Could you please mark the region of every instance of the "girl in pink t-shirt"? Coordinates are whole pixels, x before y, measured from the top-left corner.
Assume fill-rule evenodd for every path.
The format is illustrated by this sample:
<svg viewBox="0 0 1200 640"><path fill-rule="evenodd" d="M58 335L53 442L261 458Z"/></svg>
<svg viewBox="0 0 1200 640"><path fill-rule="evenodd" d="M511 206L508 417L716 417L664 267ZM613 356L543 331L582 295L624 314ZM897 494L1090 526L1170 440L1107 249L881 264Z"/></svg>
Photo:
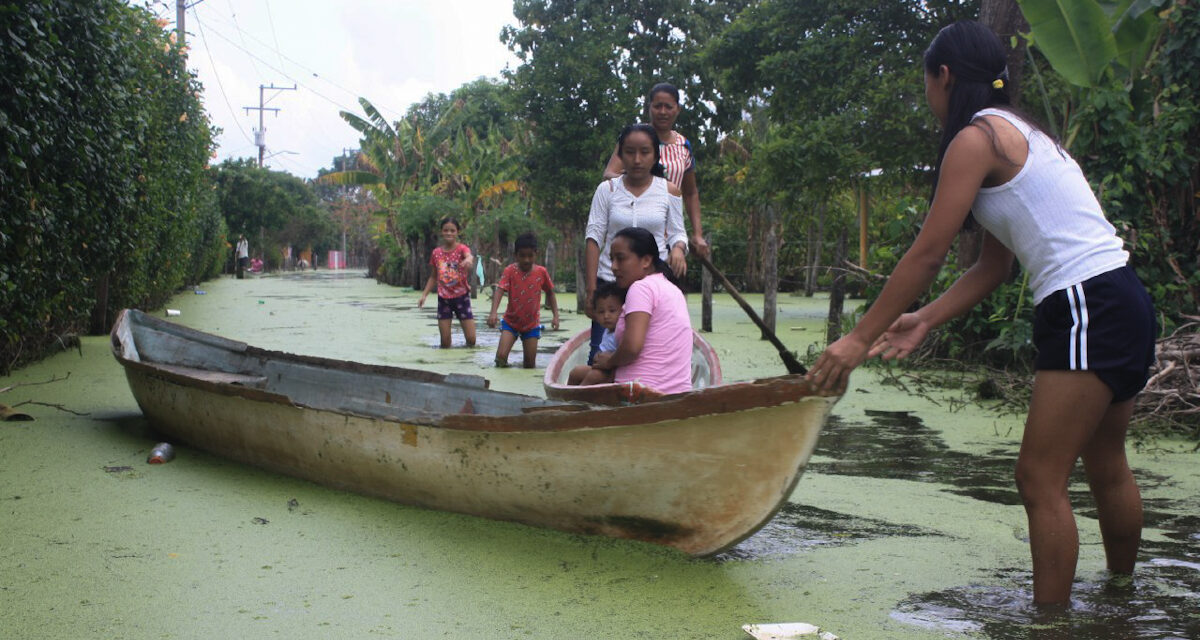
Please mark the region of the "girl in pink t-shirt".
<svg viewBox="0 0 1200 640"><path fill-rule="evenodd" d="M692 333L686 301L669 266L660 258L658 246L653 234L645 229L632 227L619 230L611 244L612 271L618 286L628 288L622 315L617 324L616 335L618 345L616 351L598 353L593 366L597 369L614 371L614 381L619 383L635 381L666 394L686 392L692 390L691 377Z"/></svg>
<svg viewBox="0 0 1200 640"><path fill-rule="evenodd" d="M433 250L430 260L431 272L417 305L421 309L429 293L436 288L438 299L437 316L441 348L449 348L451 344L451 330L453 318L458 317L463 331L466 347L473 347L476 341L476 327L470 303L468 278L474 267L474 258L468 246L458 241L462 226L455 218L447 217L440 222L441 244Z"/></svg>

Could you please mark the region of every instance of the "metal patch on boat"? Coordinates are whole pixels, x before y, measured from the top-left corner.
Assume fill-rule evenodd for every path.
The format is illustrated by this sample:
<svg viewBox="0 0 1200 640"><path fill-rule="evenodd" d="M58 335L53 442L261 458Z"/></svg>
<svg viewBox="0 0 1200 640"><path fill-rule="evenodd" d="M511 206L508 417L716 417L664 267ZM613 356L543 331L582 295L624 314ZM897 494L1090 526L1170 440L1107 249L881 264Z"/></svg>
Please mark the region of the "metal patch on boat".
<svg viewBox="0 0 1200 640"><path fill-rule="evenodd" d="M411 446L417 446L417 428L413 425L404 424L406 425L401 425L402 435L402 443Z"/></svg>

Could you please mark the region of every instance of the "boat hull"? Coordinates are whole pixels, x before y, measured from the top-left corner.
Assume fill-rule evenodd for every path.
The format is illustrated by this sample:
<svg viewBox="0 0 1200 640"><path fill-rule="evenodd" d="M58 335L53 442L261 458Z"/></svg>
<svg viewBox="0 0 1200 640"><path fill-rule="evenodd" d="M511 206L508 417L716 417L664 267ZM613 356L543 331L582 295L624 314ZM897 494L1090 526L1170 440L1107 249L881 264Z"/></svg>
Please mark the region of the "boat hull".
<svg viewBox="0 0 1200 640"><path fill-rule="evenodd" d="M198 379L175 367L131 356L114 329L114 346L139 406L155 428L170 437L219 456L337 488L407 504L577 532L666 544L693 555L709 555L729 548L765 524L794 489L835 398L808 395L802 379L793 376L696 392L686 412L669 400L633 407L534 404L510 415L485 415L471 409L432 420L402 419L308 406L301 400L260 387L255 376L227 372ZM387 380L389 368L354 365L369 370L359 386L366 393ZM493 391L475 387L472 406L486 406ZM248 348L251 359L294 357ZM719 392L710 408L696 407L701 394Z"/></svg>

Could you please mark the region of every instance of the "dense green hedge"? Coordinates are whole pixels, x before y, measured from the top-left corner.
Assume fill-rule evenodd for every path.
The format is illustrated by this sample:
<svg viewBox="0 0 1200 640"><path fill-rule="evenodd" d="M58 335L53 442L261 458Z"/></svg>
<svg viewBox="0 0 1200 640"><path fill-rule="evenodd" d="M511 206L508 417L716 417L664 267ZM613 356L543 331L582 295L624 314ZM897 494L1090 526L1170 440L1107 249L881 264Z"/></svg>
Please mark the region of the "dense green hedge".
<svg viewBox="0 0 1200 640"><path fill-rule="evenodd" d="M105 331L122 306L156 307L182 286L216 275L225 247L225 230L205 168L213 146L212 133L199 100L199 85L185 67L185 53L153 15L119 0L19 0L0 4L0 253L0 373L45 354L48 349L85 330Z"/></svg>

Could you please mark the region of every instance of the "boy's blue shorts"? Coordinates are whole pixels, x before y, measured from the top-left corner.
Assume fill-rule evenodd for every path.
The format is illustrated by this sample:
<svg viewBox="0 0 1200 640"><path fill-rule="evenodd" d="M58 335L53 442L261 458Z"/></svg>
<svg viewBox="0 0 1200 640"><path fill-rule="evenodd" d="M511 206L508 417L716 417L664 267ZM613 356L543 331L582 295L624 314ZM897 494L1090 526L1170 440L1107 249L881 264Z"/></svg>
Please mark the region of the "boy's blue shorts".
<svg viewBox="0 0 1200 640"><path fill-rule="evenodd" d="M518 336L522 341L528 339L536 339L540 338L543 325L539 325L523 333L517 330L507 323L505 320L501 319L501 331L508 331Z"/></svg>

